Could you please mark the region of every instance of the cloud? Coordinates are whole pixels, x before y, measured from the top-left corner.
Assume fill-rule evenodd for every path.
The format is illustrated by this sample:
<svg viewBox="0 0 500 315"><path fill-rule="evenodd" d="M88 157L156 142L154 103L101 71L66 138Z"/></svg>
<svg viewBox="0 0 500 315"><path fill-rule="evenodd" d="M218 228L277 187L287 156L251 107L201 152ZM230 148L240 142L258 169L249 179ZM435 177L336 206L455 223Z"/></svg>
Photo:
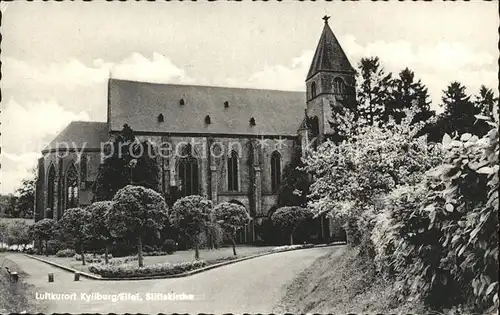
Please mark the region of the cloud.
<svg viewBox="0 0 500 315"><path fill-rule="evenodd" d="M26 103L21 105L12 98L3 106L1 131L2 137L2 149L1 162L2 168L0 181L1 185L0 189L2 193L6 193L13 192L18 186L23 178L31 176L31 169L36 166L36 161L41 155L41 150L70 122L76 120L89 120L89 113L83 112L75 113L67 110L55 101L43 101Z"/></svg>
<svg viewBox="0 0 500 315"><path fill-rule="evenodd" d="M158 53L154 52L151 59L149 59L138 53L133 53L132 55L111 67L111 75L113 78L156 83L178 83L191 84L196 83L196 80L186 75L185 71L173 64L171 60ZM101 63L103 61L98 59L97 63Z"/></svg>
<svg viewBox="0 0 500 315"><path fill-rule="evenodd" d="M198 81L186 75L185 71L176 66L167 58L157 53L153 53L152 58L147 58L137 52L119 62L113 63L98 58L88 65L76 59L45 65L31 63L6 56L3 59L3 80L1 81L3 98L10 100L2 103L2 168L0 189L2 193L13 192L23 178L31 176L30 169L35 166L37 158L41 156L41 150L72 121L81 120L87 121L92 120L104 121L106 116L107 81L109 77L158 83L177 83L192 84Z"/></svg>

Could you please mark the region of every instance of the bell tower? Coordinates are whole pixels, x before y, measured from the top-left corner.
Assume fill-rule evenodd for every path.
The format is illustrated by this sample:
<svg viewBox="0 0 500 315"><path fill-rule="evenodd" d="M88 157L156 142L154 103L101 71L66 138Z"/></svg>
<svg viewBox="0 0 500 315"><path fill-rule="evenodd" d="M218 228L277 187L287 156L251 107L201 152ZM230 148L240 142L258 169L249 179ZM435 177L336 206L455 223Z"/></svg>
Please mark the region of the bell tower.
<svg viewBox="0 0 500 315"><path fill-rule="evenodd" d="M332 110L336 108L341 109L343 105L340 100L353 93L355 84L355 72L341 46L330 27L328 23L330 16L323 16L324 26L310 67L306 79L306 90L307 108L306 112L311 130L312 136L318 136L323 139L334 134L330 122L332 118Z"/></svg>

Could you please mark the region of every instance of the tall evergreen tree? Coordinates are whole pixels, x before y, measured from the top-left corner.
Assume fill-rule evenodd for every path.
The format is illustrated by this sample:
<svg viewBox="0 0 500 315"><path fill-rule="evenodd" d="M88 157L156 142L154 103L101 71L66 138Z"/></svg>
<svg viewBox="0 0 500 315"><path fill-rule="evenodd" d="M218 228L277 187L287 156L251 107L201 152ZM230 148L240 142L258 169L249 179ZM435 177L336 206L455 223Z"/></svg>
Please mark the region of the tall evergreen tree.
<svg viewBox="0 0 500 315"><path fill-rule="evenodd" d="M357 108L359 116L359 124L364 125L370 125L381 124L385 110L385 106L390 98L390 89L392 82L392 73L386 74L384 70L380 65L379 58L377 57L372 57L370 58L362 58L358 66L360 79L358 93L358 104Z"/></svg>
<svg viewBox="0 0 500 315"><path fill-rule="evenodd" d="M139 142L134 135L132 130L128 125L124 125L124 127L120 134L111 141L104 151L105 158L100 165L96 181L93 188L94 196L94 201L100 201L111 200L117 191L127 185L131 184L148 188L158 191L160 186L159 177L160 170L155 157L155 153L152 144L147 141Z"/></svg>
<svg viewBox="0 0 500 315"><path fill-rule="evenodd" d="M443 92L444 94L442 98L444 108L444 112L442 117L444 130L447 134L452 134L456 133L460 134L467 133L472 133L474 130L474 124L476 120L475 115L479 113L471 100L471 96L466 94L466 87L456 81L450 84Z"/></svg>
<svg viewBox="0 0 500 315"><path fill-rule="evenodd" d="M482 85L478 94L475 96L474 105L476 107L476 111L480 114L489 117L493 117L494 105L496 103L498 103L498 97L496 97L492 89L487 88L483 85Z"/></svg>
<svg viewBox="0 0 500 315"><path fill-rule="evenodd" d="M391 98L389 102L387 103L383 117L383 121L387 121L391 115L399 123L405 115L403 110L416 106L418 111L415 116L413 122L426 121L436 113L430 110L430 103L428 91L424 84L419 80L415 82L415 73L407 67L400 72L398 77L392 80Z"/></svg>

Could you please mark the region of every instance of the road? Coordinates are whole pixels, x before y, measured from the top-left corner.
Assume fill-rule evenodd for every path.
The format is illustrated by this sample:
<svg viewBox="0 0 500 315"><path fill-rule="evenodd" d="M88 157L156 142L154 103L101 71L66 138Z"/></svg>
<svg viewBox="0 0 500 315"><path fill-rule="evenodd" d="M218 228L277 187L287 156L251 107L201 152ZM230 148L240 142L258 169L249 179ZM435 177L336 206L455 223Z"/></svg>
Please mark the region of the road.
<svg viewBox="0 0 500 315"><path fill-rule="evenodd" d="M232 264L183 278L154 280L118 281L104 281L85 279L77 282L73 281L73 274L35 260L21 254L8 254L7 258L17 263L28 275L26 281L37 287L37 294L42 295L46 293L67 294L66 298L59 300L47 300L47 313L175 313L245 313L271 313L282 298L285 288L299 273L310 266L317 258L341 247L322 247L273 254ZM158 293L167 295L170 291L179 294L193 295L194 299L190 301L174 301L164 300L159 294L156 300L147 300L149 294ZM89 301L81 293L88 294L114 295L123 293L128 299L116 302L93 299ZM48 283L48 273L54 273L54 283ZM141 301L133 300L134 297L140 297Z"/></svg>

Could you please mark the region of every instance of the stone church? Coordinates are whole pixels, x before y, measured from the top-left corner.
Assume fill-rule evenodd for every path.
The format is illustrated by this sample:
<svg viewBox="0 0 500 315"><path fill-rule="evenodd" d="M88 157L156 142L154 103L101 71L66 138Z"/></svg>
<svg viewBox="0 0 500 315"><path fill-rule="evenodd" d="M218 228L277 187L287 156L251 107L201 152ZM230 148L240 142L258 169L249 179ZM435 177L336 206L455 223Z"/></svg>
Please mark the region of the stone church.
<svg viewBox="0 0 500 315"><path fill-rule="evenodd" d="M259 227L277 202L278 192L284 168L291 160L294 152L305 149L313 139L324 139L334 132L329 123L333 108L341 106L339 101L355 84L355 72L328 23L328 17L325 17L323 30L305 81L307 93L286 91L240 88L146 83L115 79L108 79L107 122L71 122L43 151L38 163L38 181L36 187L35 220L47 217L59 219L67 208L89 205L93 200L92 187L97 175L103 144L122 130L125 124L131 127L137 137L161 144L181 153L162 156L158 159L161 167L160 181L163 192L167 195L174 189L184 195L198 194L210 198L214 204L228 201L242 204L254 219L239 237L240 242L251 243L260 240ZM321 218L321 236L327 239L330 232L328 220Z"/></svg>

